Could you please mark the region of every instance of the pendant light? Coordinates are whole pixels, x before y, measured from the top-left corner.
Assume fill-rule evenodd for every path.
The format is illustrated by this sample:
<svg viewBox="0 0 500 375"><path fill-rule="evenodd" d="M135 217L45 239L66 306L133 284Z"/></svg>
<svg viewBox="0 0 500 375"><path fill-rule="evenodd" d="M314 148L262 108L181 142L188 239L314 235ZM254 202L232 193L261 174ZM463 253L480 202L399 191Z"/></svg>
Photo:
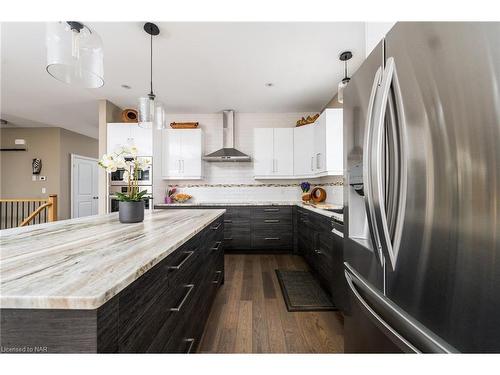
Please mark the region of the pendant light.
<svg viewBox="0 0 500 375"><path fill-rule="evenodd" d="M76 21L67 21L63 22L52 22L46 24L46 44L47 62L46 69L49 74L56 79L62 82L84 88L98 88L104 86L103 69L103 49L101 39L97 33L84 24Z"/></svg>
<svg viewBox="0 0 500 375"><path fill-rule="evenodd" d="M349 76L348 78L347 61L352 58L352 52L350 51L345 51L340 54L339 59L344 62L344 77L338 86L338 94L337 99L339 103L343 103L343 92L350 80Z"/></svg>
<svg viewBox="0 0 500 375"><path fill-rule="evenodd" d="M165 113L162 104L155 100L156 96L153 90L153 36L159 35L160 31L157 25L147 22L144 26L145 32L150 35L150 93L145 97L139 98L138 105L138 126L145 128L151 128L153 123L158 130L164 129L165 125Z"/></svg>

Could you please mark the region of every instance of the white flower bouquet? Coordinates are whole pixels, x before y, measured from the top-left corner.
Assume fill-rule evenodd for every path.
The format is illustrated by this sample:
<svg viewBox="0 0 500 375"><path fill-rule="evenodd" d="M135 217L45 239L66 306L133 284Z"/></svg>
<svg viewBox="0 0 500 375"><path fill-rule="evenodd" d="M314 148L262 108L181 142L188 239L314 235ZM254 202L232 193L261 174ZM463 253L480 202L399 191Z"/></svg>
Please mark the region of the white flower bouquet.
<svg viewBox="0 0 500 375"><path fill-rule="evenodd" d="M146 169L148 167L149 163L148 159L137 157L137 147L121 146L111 154L104 154L98 164L109 173L117 171L119 169L123 169L123 180L126 181L128 186L127 193L115 193L118 201L133 202L141 201L148 190L139 191L138 179L139 175L139 171Z"/></svg>

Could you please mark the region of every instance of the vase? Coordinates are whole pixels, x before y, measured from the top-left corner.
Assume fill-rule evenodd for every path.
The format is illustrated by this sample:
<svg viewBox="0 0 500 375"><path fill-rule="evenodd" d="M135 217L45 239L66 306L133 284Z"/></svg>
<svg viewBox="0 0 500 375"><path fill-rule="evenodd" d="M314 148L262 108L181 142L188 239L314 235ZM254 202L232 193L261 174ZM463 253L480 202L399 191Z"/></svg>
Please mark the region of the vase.
<svg viewBox="0 0 500 375"><path fill-rule="evenodd" d="M174 203L172 201L172 197L170 196L166 196L165 199L165 204L170 204Z"/></svg>
<svg viewBox="0 0 500 375"><path fill-rule="evenodd" d="M303 193L302 196L302 201L307 202L311 200L311 194L309 193Z"/></svg>
<svg viewBox="0 0 500 375"><path fill-rule="evenodd" d="M144 200L138 201L119 201L119 221L122 223L136 223L144 221Z"/></svg>

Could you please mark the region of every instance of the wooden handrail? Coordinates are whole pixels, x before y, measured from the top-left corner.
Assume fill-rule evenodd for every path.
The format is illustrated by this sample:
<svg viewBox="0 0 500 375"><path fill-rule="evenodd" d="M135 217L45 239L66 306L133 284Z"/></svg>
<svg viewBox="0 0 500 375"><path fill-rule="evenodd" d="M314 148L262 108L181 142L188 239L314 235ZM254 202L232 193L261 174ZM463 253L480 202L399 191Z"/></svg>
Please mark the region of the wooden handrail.
<svg viewBox="0 0 500 375"><path fill-rule="evenodd" d="M52 205L52 203L48 203L48 202L40 206L34 211L25 219L21 222L19 226L21 227L25 226L37 216L41 211L47 207L51 207ZM50 214L49 216L49 221L53 221L54 220L50 220Z"/></svg>
<svg viewBox="0 0 500 375"><path fill-rule="evenodd" d="M15 199L0 199L0 202L48 202L49 199L47 198L20 198L22 199L17 198Z"/></svg>

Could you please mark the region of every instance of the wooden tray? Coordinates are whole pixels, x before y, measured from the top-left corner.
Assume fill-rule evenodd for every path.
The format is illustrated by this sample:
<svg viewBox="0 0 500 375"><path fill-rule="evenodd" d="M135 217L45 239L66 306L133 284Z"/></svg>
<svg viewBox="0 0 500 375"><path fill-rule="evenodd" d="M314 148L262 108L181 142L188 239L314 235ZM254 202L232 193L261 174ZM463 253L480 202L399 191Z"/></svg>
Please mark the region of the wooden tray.
<svg viewBox="0 0 500 375"><path fill-rule="evenodd" d="M198 128L199 124L198 122L184 122L182 123L172 122L170 125L171 128L176 129L193 129Z"/></svg>

